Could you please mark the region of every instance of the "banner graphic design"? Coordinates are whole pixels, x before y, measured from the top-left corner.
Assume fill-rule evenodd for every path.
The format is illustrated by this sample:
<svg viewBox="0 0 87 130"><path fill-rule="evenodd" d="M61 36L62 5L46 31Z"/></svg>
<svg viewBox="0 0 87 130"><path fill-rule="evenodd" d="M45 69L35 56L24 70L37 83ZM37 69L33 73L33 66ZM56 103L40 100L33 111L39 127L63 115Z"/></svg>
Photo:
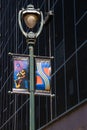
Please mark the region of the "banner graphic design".
<svg viewBox="0 0 87 130"><path fill-rule="evenodd" d="M43 59L39 58L37 58L35 59L36 63L36 92L38 89L39 93L40 91L43 92L50 92L50 87L51 73L51 63L50 59L46 59L42 58Z"/></svg>
<svg viewBox="0 0 87 130"><path fill-rule="evenodd" d="M22 91L23 92L28 91L29 87L28 77L29 73L28 75L29 71L28 73L29 69L29 57L16 56L14 57L13 58L14 72L13 77L14 83L13 87L13 91L17 91L21 92Z"/></svg>

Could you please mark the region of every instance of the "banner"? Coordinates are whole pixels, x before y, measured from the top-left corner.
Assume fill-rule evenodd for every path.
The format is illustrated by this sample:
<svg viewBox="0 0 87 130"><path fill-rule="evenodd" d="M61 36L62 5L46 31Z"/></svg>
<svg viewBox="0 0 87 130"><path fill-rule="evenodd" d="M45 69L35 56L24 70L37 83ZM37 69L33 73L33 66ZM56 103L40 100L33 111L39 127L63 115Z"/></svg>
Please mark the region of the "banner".
<svg viewBox="0 0 87 130"><path fill-rule="evenodd" d="M35 58L36 68L36 89L35 87L36 92L50 92L50 87L51 73L51 60L49 59L39 58Z"/></svg>
<svg viewBox="0 0 87 130"><path fill-rule="evenodd" d="M29 82L28 78L29 72L29 57L17 56L13 56L13 63L14 69L13 78L14 82L13 89L14 92L21 92L19 93L29 91Z"/></svg>

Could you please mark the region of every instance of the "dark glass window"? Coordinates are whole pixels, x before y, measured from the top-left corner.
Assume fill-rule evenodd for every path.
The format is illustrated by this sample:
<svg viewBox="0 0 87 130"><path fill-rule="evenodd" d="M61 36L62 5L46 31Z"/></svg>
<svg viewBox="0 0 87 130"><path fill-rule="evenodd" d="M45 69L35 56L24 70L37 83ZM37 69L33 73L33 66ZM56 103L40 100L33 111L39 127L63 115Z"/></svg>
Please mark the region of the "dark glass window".
<svg viewBox="0 0 87 130"><path fill-rule="evenodd" d="M78 100L77 95L77 84L76 71L76 59L74 55L67 63L66 66L66 81L67 95L67 107L69 108L73 106L77 103Z"/></svg>
<svg viewBox="0 0 87 130"><path fill-rule="evenodd" d="M82 20L77 24L77 45L78 47L83 44L83 43L87 41L87 34L86 36L87 32L87 14L82 18L84 19L80 19Z"/></svg>
<svg viewBox="0 0 87 130"><path fill-rule="evenodd" d="M40 97L40 126L44 125L46 122L46 98L44 97Z"/></svg>
<svg viewBox="0 0 87 130"><path fill-rule="evenodd" d="M75 48L75 44L74 29L74 6L73 1L66 0L66 2L64 4L64 28L65 32L64 30L65 40L65 53L66 59L74 52Z"/></svg>
<svg viewBox="0 0 87 130"><path fill-rule="evenodd" d="M86 14L87 8L87 0L81 1L83 0L75 0L76 4L76 10L77 22L84 14L85 12Z"/></svg>
<svg viewBox="0 0 87 130"><path fill-rule="evenodd" d="M87 98L87 44L86 44L79 50L78 55L78 70L79 84L80 98L80 100L82 100L86 98Z"/></svg>
<svg viewBox="0 0 87 130"><path fill-rule="evenodd" d="M65 110L65 89L64 76L64 68L60 68L62 69L58 71L56 75L56 105L57 109L56 107L57 112L57 116L58 115L64 112Z"/></svg>
<svg viewBox="0 0 87 130"><path fill-rule="evenodd" d="M55 26L54 24L55 28L55 45L57 48L58 43L59 45L62 40L63 36L63 24L62 17L63 19L62 8L62 1L58 1L55 7L55 11L54 9L55 13L54 11L55 16L54 14L55 22Z"/></svg>
<svg viewBox="0 0 87 130"><path fill-rule="evenodd" d="M36 114L39 118L38 118L37 122L40 124L40 127L46 124L50 119L50 113L51 115L50 110L51 110L50 105L50 98L45 96L41 96L40 99L40 104L38 105L41 105L37 107L39 107L39 111L38 109L37 111L39 115L39 116ZM38 121L39 121L40 122L38 122Z"/></svg>
<svg viewBox="0 0 87 130"><path fill-rule="evenodd" d="M64 45L63 41L56 47L55 52L55 57L56 69L60 67L60 64L61 66L64 62Z"/></svg>

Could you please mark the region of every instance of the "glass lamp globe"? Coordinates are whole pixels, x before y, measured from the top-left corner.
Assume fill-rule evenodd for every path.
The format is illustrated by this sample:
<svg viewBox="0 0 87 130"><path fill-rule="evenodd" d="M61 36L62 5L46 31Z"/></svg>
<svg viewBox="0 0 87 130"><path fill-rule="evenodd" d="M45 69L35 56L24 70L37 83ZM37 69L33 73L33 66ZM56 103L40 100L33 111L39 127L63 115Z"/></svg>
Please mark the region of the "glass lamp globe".
<svg viewBox="0 0 87 130"><path fill-rule="evenodd" d="M37 23L39 19L39 15L32 13L26 13L23 17L25 23L27 27L31 29L34 28Z"/></svg>

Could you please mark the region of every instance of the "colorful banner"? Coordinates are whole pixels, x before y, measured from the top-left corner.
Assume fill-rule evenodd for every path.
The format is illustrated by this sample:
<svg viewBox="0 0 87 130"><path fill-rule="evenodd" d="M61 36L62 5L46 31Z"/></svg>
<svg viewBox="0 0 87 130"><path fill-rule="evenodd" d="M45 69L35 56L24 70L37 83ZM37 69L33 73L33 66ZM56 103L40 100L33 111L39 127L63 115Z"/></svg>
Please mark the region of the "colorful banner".
<svg viewBox="0 0 87 130"><path fill-rule="evenodd" d="M13 56L13 65L14 69L13 76L13 80L14 82L12 90L15 93L28 93L29 95L29 80L31 80L27 77L29 77L29 57L27 56L20 56L22 55L16 56L17 55ZM51 79L51 59L45 58L41 58L42 57L38 58L35 58L35 82L36 80L35 85L35 92L38 93L50 93L51 91L50 83Z"/></svg>
<svg viewBox="0 0 87 130"><path fill-rule="evenodd" d="M21 92L25 92L30 90L28 90L29 88L29 81L28 77L29 73L29 57L18 56L14 56L13 59L14 71L13 78L14 82L13 89L14 92L19 92L17 91Z"/></svg>
<svg viewBox="0 0 87 130"><path fill-rule="evenodd" d="M51 60L49 59L39 58L35 58L36 68L36 86L35 90L39 92L50 92L50 87L51 73Z"/></svg>

